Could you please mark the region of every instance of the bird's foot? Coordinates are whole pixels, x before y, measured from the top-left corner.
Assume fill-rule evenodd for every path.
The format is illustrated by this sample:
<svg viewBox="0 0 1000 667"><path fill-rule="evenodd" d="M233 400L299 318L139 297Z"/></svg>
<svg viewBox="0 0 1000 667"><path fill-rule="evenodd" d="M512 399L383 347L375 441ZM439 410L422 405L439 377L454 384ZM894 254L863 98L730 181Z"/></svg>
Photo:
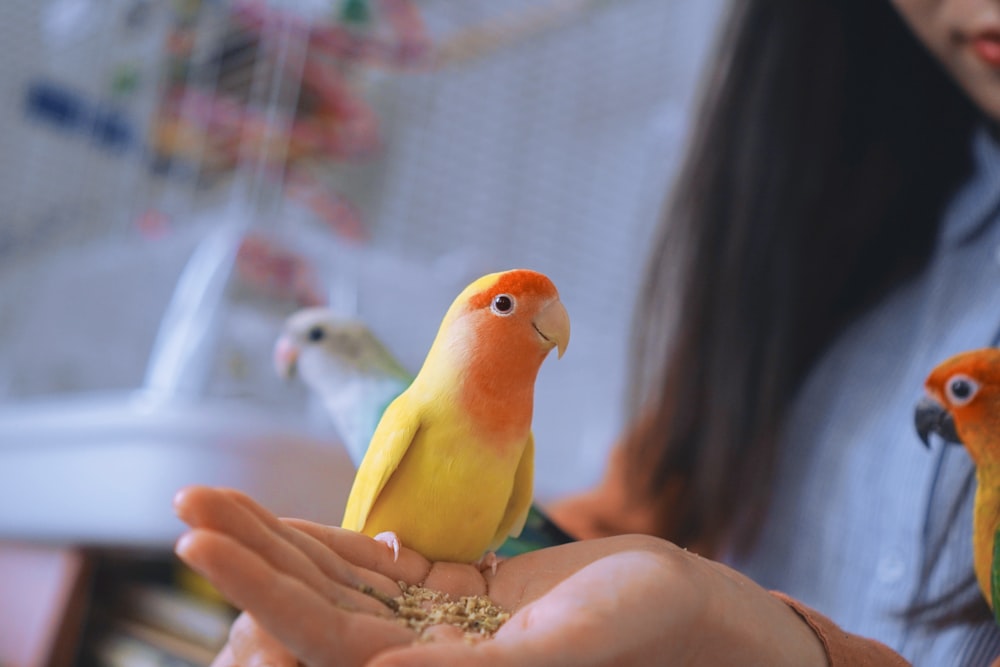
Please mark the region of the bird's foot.
<svg viewBox="0 0 1000 667"><path fill-rule="evenodd" d="M481 572L485 572L488 568L495 577L498 565L500 561L495 552L491 551L482 556L478 561L477 565Z"/></svg>
<svg viewBox="0 0 1000 667"><path fill-rule="evenodd" d="M387 531L377 534L374 538L374 540L382 543L392 550L394 562L398 561L399 552L401 547L401 543L397 535L392 531Z"/></svg>

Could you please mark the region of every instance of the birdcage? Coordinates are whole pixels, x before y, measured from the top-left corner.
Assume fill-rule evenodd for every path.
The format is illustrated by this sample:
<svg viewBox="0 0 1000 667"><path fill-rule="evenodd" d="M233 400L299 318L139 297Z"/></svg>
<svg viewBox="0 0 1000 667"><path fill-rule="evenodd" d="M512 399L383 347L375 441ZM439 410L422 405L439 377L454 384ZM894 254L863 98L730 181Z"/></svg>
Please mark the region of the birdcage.
<svg viewBox="0 0 1000 667"><path fill-rule="evenodd" d="M225 484L245 489L281 513L337 523L353 470L330 423L303 387L282 382L271 370L271 347L287 314L318 303L365 322L409 369L417 370L449 302L470 279L487 272L522 265L551 275L573 319L573 340L566 358L543 365L536 392L537 489L550 497L594 481L621 424L629 324L646 245L683 142L690 101L721 2L663 3L658 0L530 0L445 2L441 0L50 0L8 3L0 11L5 57L0 63L0 202L0 535L94 542L167 543L181 527L169 512L172 492L189 483Z"/></svg>

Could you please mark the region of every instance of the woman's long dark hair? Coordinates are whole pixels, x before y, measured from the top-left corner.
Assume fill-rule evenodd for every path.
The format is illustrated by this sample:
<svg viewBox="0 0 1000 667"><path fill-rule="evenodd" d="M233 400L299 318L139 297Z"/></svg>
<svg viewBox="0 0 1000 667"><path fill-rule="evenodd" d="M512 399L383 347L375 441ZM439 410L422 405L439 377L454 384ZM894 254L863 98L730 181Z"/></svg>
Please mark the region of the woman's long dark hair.
<svg viewBox="0 0 1000 667"><path fill-rule="evenodd" d="M720 54L708 74L693 136L666 211L662 234L655 240L645 288L640 296L632 372L637 426L626 441L627 458L647 497L657 503L663 537L711 553L721 548L745 549L751 546L768 503L776 459L776 443L787 407L817 357L844 325L891 287L913 275L927 260L944 204L970 170L969 143L978 113L913 35L886 0L740 0L721 34ZM663 328L672 330L666 350Z"/></svg>

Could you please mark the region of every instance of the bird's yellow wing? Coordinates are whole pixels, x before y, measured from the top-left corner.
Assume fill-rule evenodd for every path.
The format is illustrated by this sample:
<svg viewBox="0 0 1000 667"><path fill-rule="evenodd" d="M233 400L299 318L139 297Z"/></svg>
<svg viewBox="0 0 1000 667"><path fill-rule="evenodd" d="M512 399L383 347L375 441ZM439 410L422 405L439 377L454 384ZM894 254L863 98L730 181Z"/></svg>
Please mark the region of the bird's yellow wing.
<svg viewBox="0 0 1000 667"><path fill-rule="evenodd" d="M488 547L488 551L495 551L507 540L508 536L517 537L523 530L533 498L533 479L534 445L533 433L529 432L527 441L516 470L511 495L496 534Z"/></svg>
<svg viewBox="0 0 1000 667"><path fill-rule="evenodd" d="M358 469L346 506L342 527L362 532L372 507L391 476L398 467L410 445L418 433L421 421L419 413L406 398L405 392L387 407L375 431L368 449Z"/></svg>

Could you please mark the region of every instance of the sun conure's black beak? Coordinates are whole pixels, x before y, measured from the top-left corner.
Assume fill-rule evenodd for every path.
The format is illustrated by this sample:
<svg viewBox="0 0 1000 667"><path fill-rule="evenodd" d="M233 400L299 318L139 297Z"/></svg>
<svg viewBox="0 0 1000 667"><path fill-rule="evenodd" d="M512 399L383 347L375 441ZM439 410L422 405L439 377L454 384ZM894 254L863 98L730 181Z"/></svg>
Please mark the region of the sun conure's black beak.
<svg viewBox="0 0 1000 667"><path fill-rule="evenodd" d="M914 419L917 432L925 446L930 447L929 435L934 432L947 443L962 444L955 427L954 421L951 415L940 403L929 397L925 397L915 407Z"/></svg>

